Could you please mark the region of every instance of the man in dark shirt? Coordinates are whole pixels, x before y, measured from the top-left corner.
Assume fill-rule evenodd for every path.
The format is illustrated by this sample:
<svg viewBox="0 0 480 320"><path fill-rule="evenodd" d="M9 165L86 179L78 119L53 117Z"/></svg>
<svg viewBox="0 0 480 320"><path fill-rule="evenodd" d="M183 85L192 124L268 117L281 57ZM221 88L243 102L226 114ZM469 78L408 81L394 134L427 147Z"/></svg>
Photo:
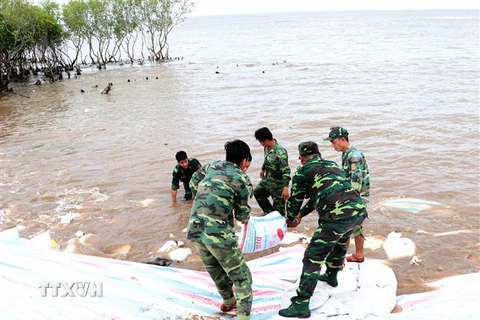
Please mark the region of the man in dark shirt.
<svg viewBox="0 0 480 320"><path fill-rule="evenodd" d="M172 174L171 194L172 202L176 202L177 192L180 187L179 183L182 182L185 189L185 193L184 200L192 200L192 193L189 186L189 183L194 172L196 172L201 166L200 162L194 158L189 159L185 151L178 151L175 156L178 163L175 167Z"/></svg>

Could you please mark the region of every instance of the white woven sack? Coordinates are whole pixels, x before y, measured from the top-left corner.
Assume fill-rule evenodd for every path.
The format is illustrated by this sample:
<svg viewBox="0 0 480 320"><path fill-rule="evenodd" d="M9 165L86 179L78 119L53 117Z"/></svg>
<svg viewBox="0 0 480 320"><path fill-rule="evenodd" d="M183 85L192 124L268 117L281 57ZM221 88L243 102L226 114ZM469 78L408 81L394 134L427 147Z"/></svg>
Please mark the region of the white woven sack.
<svg viewBox="0 0 480 320"><path fill-rule="evenodd" d="M274 211L264 216L258 217L250 217L249 223L242 225L242 230L241 230L239 243L243 253L253 253L271 248L280 244L286 233L287 229L285 218L277 211Z"/></svg>

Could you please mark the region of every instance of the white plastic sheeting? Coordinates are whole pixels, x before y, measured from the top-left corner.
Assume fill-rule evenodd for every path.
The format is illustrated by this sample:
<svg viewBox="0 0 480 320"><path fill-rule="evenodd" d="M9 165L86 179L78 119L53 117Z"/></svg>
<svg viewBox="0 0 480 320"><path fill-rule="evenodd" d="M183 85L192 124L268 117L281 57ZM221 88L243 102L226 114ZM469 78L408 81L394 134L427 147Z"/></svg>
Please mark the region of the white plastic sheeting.
<svg viewBox="0 0 480 320"><path fill-rule="evenodd" d="M173 268L60 252L45 248L50 246L48 232L33 240L20 239L15 229L0 232L0 319L198 319L199 315L206 319L233 319L220 313L221 298L208 274L204 272ZM368 259L363 264L347 263L346 268L338 275L339 287L333 288L320 281L311 302L312 319L330 318L345 319L479 319L473 310L480 294L477 283L480 283L480 273L448 278L431 284L433 291L412 295L395 296L396 280L392 270L376 260ZM282 248L279 252L248 262L254 278L254 300L252 310L252 320L269 319L282 319L277 314L279 309L288 305L289 298L294 294L301 271L304 246L297 245L289 248ZM51 288L42 293L42 285L58 282L66 284L81 283L93 283L102 285L101 296L80 295L85 291L72 289L75 296L70 294L61 286L55 298ZM389 314L396 303L403 308L403 313Z"/></svg>

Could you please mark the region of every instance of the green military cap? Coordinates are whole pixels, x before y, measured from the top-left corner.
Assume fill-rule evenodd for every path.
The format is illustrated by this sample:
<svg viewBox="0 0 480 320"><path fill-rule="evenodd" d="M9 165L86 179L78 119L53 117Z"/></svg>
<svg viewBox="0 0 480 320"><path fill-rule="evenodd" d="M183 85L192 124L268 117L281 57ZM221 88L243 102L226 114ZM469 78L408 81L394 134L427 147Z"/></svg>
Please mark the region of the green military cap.
<svg viewBox="0 0 480 320"><path fill-rule="evenodd" d="M331 141L337 138L348 137L348 132L345 128L339 127L334 127L330 128L329 136L323 140L329 140Z"/></svg>
<svg viewBox="0 0 480 320"><path fill-rule="evenodd" d="M314 154L318 154L320 153L318 147L318 146L315 142L311 141L304 141L306 142L301 142L298 147L300 156L304 156Z"/></svg>

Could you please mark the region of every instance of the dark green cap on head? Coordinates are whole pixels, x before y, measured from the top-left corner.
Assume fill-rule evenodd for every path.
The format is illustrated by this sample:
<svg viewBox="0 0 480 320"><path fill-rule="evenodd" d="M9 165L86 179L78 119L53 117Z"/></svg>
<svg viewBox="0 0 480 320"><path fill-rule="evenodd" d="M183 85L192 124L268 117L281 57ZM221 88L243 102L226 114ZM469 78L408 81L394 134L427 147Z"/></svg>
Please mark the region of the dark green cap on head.
<svg viewBox="0 0 480 320"><path fill-rule="evenodd" d="M334 127L330 128L329 136L323 140L327 140L331 141L337 138L341 138L348 137L348 132L345 128L339 127Z"/></svg>
<svg viewBox="0 0 480 320"><path fill-rule="evenodd" d="M298 147L300 156L305 156L313 154L320 154L318 147L318 146L315 142L311 141L304 141L306 142L301 142Z"/></svg>

